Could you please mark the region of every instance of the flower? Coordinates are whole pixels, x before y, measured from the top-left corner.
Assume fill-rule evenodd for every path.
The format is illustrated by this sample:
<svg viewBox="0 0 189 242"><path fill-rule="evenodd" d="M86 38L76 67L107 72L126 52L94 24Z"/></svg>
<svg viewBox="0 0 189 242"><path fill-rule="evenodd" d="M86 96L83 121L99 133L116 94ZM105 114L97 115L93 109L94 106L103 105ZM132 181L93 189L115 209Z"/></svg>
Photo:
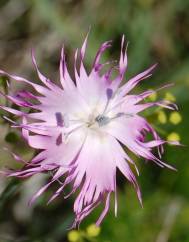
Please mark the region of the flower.
<svg viewBox="0 0 189 242"><path fill-rule="evenodd" d="M157 97L157 93L155 92L154 92L148 97L150 101L156 101Z"/></svg>
<svg viewBox="0 0 189 242"><path fill-rule="evenodd" d="M173 112L172 112L169 118L169 120L172 124L176 125L180 123L182 121L182 117L179 112L175 111Z"/></svg>
<svg viewBox="0 0 189 242"><path fill-rule="evenodd" d="M167 117L165 112L161 110L158 112L158 117L157 115L158 120L161 124L165 124L167 121Z"/></svg>
<svg viewBox="0 0 189 242"><path fill-rule="evenodd" d="M76 242L80 241L81 236L79 232L77 230L73 230L69 232L68 235L68 240L71 242Z"/></svg>
<svg viewBox="0 0 189 242"><path fill-rule="evenodd" d="M165 100L172 101L170 102L175 102L176 100L175 96L171 93L170 92L166 92L165 95Z"/></svg>
<svg viewBox="0 0 189 242"><path fill-rule="evenodd" d="M97 237L100 233L100 227L98 227L94 224L92 224L88 226L86 230L87 230L87 235L90 237Z"/></svg>
<svg viewBox="0 0 189 242"><path fill-rule="evenodd" d="M29 162L25 162L18 155L14 154L15 159L26 163L21 170L13 171L7 171L6 176L24 178L40 173L50 171L53 175L51 180L36 193L31 200L32 204L53 182L59 182L60 186L50 199L49 203L60 195L68 184L72 184L72 189L65 199L78 190L80 191L74 203L75 220L72 227L76 226L101 203L104 203L104 209L96 223L98 227L109 210L110 197L111 193L115 193L115 216L117 212L116 183L116 170L119 169L136 190L139 201L142 203L141 194L136 178L130 166L134 166L138 172L136 165L124 149L124 146L138 156L152 161L161 167L167 167L174 170L174 168L161 160L161 155L163 151L163 144L167 142L161 139L153 128L144 117L140 116L140 112L152 106L161 106L172 110L176 110L176 105L167 101L163 101L142 103L143 100L156 92L151 90L138 94L129 94L131 90L143 80L150 76L156 65L133 77L124 84L122 83L127 67L127 50L124 36L122 37L120 58L118 65L103 72L104 65L111 65L111 61L102 65L99 60L103 52L111 46L111 41L104 42L99 49L93 63L92 69L88 75L84 65L84 59L87 43L87 36L80 50L76 50L74 67L75 75L75 82L69 75L66 63L64 46L61 51L60 68L60 80L61 86L56 85L39 71L34 55L32 50L32 59L39 78L44 85L36 84L26 79L0 71L1 75L7 76L18 82L23 82L33 87L38 94L26 90L20 91L13 95L4 95L9 100L25 110L20 110L2 105L1 108L22 119L19 124L6 118L13 123L13 127L21 128L23 137L27 140L29 146L40 152ZM150 142L145 139L147 133L151 133L153 137ZM111 74L114 69L118 70L117 76L113 79ZM155 156L152 152L153 148L157 148L159 156ZM64 182L59 180L64 177ZM30 112L25 111L28 107ZM178 142L171 142L177 145ZM79 62L79 72L77 67Z"/></svg>
<svg viewBox="0 0 189 242"><path fill-rule="evenodd" d="M168 141L180 141L180 139L181 139L179 134L175 132L173 132L169 134L167 138Z"/></svg>

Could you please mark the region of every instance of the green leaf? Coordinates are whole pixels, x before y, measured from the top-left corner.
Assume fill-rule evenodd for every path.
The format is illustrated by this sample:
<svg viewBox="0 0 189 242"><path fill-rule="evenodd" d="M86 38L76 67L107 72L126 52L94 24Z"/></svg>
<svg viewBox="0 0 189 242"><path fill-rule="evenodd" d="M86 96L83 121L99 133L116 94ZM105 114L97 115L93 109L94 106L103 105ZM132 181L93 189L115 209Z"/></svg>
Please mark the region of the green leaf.
<svg viewBox="0 0 189 242"><path fill-rule="evenodd" d="M19 136L14 132L10 132L6 135L5 140L6 142L11 143L15 143L19 140Z"/></svg>

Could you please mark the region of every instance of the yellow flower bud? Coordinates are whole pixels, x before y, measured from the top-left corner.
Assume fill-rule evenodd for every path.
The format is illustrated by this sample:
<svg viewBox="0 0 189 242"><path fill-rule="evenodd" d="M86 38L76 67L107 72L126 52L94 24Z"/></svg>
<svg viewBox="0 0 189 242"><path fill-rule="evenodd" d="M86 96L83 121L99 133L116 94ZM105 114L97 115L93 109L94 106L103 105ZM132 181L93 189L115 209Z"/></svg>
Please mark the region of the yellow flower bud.
<svg viewBox="0 0 189 242"><path fill-rule="evenodd" d="M153 93L148 97L150 100L151 101L155 101L157 98L157 93L155 92Z"/></svg>
<svg viewBox="0 0 189 242"><path fill-rule="evenodd" d="M167 117L165 112L163 111L159 111L158 113L158 117L157 117L159 122L162 124L165 124L167 121Z"/></svg>
<svg viewBox="0 0 189 242"><path fill-rule="evenodd" d="M178 133L174 132L173 132L169 134L167 138L167 141L180 141L180 135Z"/></svg>
<svg viewBox="0 0 189 242"><path fill-rule="evenodd" d="M170 92L166 92L165 96L165 100L172 102L175 102L176 100L175 96L171 93Z"/></svg>
<svg viewBox="0 0 189 242"><path fill-rule="evenodd" d="M68 240L71 242L78 242L80 238L80 234L77 230L73 230L69 232L68 235Z"/></svg>
<svg viewBox="0 0 189 242"><path fill-rule="evenodd" d="M171 113L169 119L169 121L175 125L179 124L182 120L182 116L178 113L180 112L175 111Z"/></svg>
<svg viewBox="0 0 189 242"><path fill-rule="evenodd" d="M101 231L100 227L98 227L94 224L92 224L88 226L87 229L87 235L91 237L97 237L100 233L100 229Z"/></svg>

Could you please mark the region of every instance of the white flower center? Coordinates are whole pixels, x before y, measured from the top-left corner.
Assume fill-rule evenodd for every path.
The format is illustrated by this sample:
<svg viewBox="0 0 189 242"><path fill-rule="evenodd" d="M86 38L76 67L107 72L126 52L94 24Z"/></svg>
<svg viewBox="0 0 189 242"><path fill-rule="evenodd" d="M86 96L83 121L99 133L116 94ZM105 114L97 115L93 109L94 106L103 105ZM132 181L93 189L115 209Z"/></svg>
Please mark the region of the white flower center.
<svg viewBox="0 0 189 242"><path fill-rule="evenodd" d="M119 118L124 117L128 118L133 117L133 114L129 113L122 112L121 109L121 105L123 101L123 100L118 101L120 102L114 102L113 92L109 88L107 91L107 101L104 105L104 107L103 108L100 104L99 106L94 105L91 109L91 114L82 112L80 113L64 114L60 112L55 113L56 121L58 127L62 127L62 133L58 136L56 141L57 145L59 145L63 142L63 138L64 136L64 141L68 140L68 137L74 132L81 128L86 128L93 129L97 131L102 127L107 125L112 121ZM111 104L111 108L109 110L108 108Z"/></svg>

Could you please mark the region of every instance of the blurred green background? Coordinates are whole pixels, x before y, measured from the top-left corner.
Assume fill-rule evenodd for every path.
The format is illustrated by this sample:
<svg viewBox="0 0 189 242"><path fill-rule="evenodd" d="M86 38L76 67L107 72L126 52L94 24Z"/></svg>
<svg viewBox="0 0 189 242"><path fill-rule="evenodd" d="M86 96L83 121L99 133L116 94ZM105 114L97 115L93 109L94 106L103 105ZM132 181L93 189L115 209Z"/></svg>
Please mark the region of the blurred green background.
<svg viewBox="0 0 189 242"><path fill-rule="evenodd" d="M184 147L175 147L167 146L163 159L177 167L178 171L174 172L167 169L161 169L150 163L135 159L140 171L139 183L143 194L143 202L144 208L140 207L133 189L123 177L118 172L118 217L114 218L113 203L109 213L102 224L100 231L92 226L99 213L99 208L81 224L80 230L71 232L67 230L73 219L72 206L75 196L65 201L60 197L51 205L46 206L47 199L55 188L53 187L37 201L33 207L28 206L29 199L47 179L50 175L37 176L23 182L16 179L6 179L0 175L0 242L16 241L21 242L64 242L68 241L75 242L93 241L104 242L189 242L189 168L188 159L189 155L188 144L189 131L188 127L189 119L189 0L52 0L0 0L0 69L38 81L31 62L30 53L31 47L35 48L38 62L43 72L56 81L58 80L58 65L61 46L65 43L70 69L73 61L74 49L80 47L90 25L91 29L85 64L89 67L100 44L107 40L113 40L113 48L105 53L104 60L119 58L121 36L124 34L129 42L128 54L129 58L129 68L125 80L152 64L158 62L158 67L152 78L141 83L137 91L158 87L163 84L173 82L175 86L168 90L162 91L150 99L161 98L175 99L179 107L179 114L168 111L158 110L145 114L165 139L180 139ZM2 147L7 147L29 159L34 153L20 138L19 133L10 128L9 124L1 118L0 123L0 164L2 169L6 166L14 168L19 166L14 160ZM11 81L11 90L26 88ZM0 78L1 90L6 91L5 79ZM6 101L1 97L1 104Z"/></svg>

